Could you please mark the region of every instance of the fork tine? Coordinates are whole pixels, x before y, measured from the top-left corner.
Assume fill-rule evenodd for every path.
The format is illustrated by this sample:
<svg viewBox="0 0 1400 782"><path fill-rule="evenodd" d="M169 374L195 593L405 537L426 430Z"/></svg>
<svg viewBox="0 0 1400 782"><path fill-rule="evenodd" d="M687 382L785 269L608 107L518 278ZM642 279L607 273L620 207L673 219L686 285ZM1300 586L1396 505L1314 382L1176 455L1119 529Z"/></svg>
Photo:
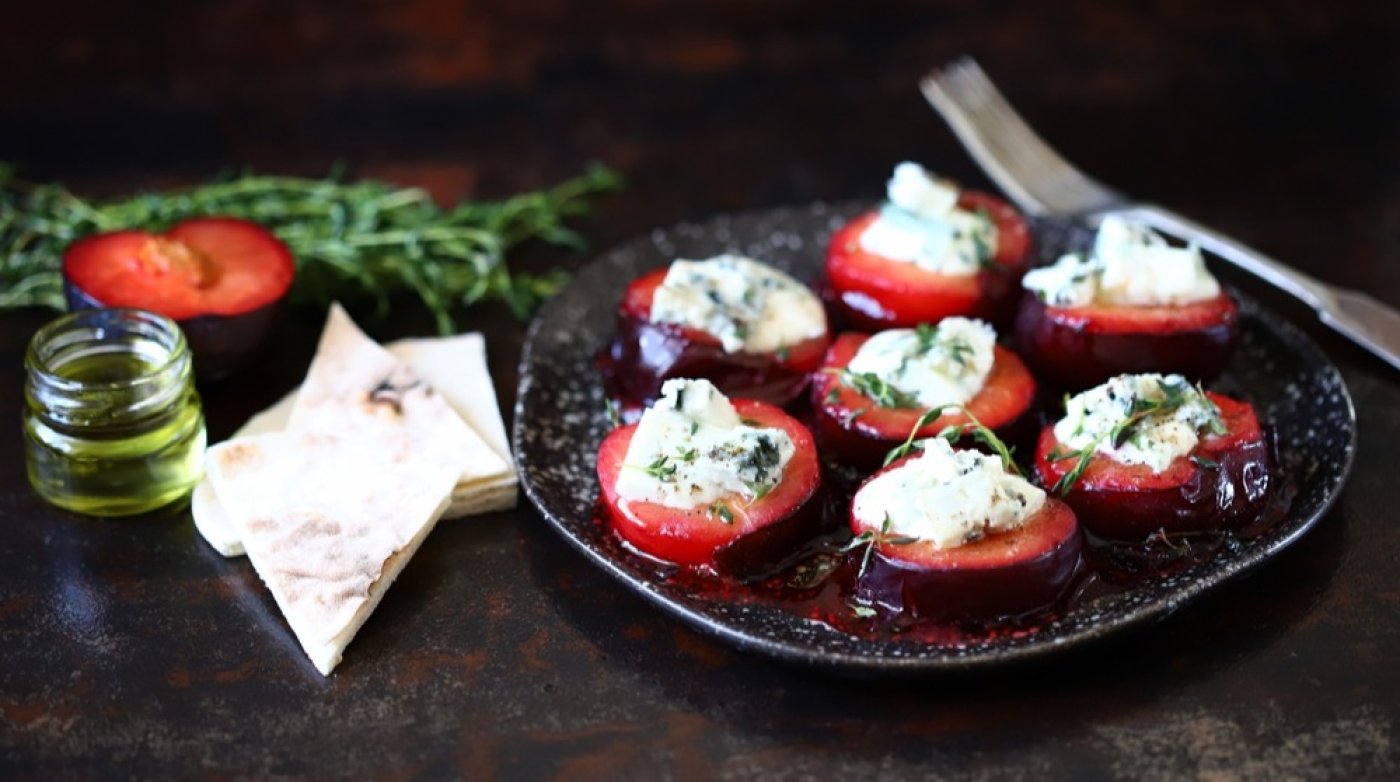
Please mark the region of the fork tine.
<svg viewBox="0 0 1400 782"><path fill-rule="evenodd" d="M1039 137L1011 106L974 60L964 57L939 70L933 71L921 81L921 89L932 105L941 113L973 157L1002 190L1025 210L1034 214L1093 211L1123 200L1115 192L1078 171Z"/></svg>

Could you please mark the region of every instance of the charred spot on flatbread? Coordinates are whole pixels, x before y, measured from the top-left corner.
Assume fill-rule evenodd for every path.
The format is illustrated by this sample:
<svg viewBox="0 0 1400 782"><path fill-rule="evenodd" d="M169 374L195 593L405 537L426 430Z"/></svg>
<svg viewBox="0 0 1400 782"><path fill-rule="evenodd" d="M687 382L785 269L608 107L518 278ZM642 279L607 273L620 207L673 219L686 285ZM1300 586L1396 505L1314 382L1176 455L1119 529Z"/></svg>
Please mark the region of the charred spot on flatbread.
<svg viewBox="0 0 1400 782"><path fill-rule="evenodd" d="M218 453L216 458L220 460L226 469L233 471L255 469L261 465L264 459L262 451L254 445L246 442L230 442Z"/></svg>
<svg viewBox="0 0 1400 782"><path fill-rule="evenodd" d="M369 404L386 406L396 414L402 415L404 397L413 390L424 386L421 380L414 378L401 380L397 384L392 374L382 380L369 391L368 398Z"/></svg>

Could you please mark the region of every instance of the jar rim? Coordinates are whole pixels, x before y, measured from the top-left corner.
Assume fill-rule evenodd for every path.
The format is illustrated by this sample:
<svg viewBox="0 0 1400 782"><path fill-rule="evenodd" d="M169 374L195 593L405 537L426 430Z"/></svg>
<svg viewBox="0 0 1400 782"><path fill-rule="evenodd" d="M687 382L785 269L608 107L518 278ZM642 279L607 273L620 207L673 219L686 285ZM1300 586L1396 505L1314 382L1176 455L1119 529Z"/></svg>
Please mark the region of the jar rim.
<svg viewBox="0 0 1400 782"><path fill-rule="evenodd" d="M101 308L74 311L59 316L38 329L30 341L25 360L26 369L32 374L38 374L47 386L55 390L99 389L116 390L131 388L171 371L178 364L188 360L188 350L182 329L172 319L154 312L131 308ZM118 325L123 322L153 327L152 335L165 350L163 361L145 374L117 380L95 381L79 381L60 375L50 361L54 356L45 356L42 351L60 335L76 326L102 329Z"/></svg>
<svg viewBox="0 0 1400 782"><path fill-rule="evenodd" d="M25 359L26 378L25 395L29 409L56 425L77 427L117 425L121 421L129 422L160 414L173 402L192 389L192 361L186 338L176 322L164 316L144 310L111 308L82 310L60 316L39 329L32 338ZM150 362L130 376L107 379L73 378L61 373L68 361L103 352L130 355L144 353Z"/></svg>

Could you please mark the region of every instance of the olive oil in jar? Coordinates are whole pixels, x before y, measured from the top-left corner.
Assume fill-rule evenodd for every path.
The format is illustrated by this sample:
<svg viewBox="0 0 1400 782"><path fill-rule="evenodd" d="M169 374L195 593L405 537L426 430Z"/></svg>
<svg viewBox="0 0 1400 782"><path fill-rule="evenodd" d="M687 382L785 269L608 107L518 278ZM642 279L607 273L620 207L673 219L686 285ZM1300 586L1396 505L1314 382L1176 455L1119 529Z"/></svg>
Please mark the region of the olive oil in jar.
<svg viewBox="0 0 1400 782"><path fill-rule="evenodd" d="M104 516L123 516L151 511L187 497L201 475L206 432L199 399L193 384L191 355L179 326L165 317L137 310L85 310L60 317L37 331L26 357L26 405L23 416L28 474L31 484L48 502L81 513Z"/></svg>

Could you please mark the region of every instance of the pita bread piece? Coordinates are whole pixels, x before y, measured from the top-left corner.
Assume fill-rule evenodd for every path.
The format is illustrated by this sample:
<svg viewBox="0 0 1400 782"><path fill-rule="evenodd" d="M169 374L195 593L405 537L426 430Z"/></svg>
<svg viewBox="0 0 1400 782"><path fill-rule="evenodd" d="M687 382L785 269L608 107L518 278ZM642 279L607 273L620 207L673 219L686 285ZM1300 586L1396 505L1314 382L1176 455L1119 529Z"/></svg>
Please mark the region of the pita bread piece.
<svg viewBox="0 0 1400 782"><path fill-rule="evenodd" d="M388 351L426 381L500 458L501 469L480 475L477 479L459 481L453 490L452 501L442 518L451 519L516 507L518 478L511 459L502 420L486 362L484 339L477 333L444 338L401 340L388 346ZM198 532L216 551L227 557L241 556L245 550L218 501L217 496L207 478L197 486L192 499L192 515ZM235 440L248 436L287 430L299 394L295 390L269 408L253 416L230 439ZM337 305L328 319L327 332L339 314L341 330L346 326L372 345ZM479 469L489 469L484 462Z"/></svg>
<svg viewBox="0 0 1400 782"><path fill-rule="evenodd" d="M417 443L426 443L441 440L453 443L453 455L459 462L459 484L467 484L510 471L510 466L448 406L444 398L409 367L364 334L338 304L333 304L317 351L290 414L287 431L349 434L371 440L404 434Z"/></svg>
<svg viewBox="0 0 1400 782"><path fill-rule="evenodd" d="M268 587L291 628L317 670L327 676L341 660L342 653L447 507L460 466L439 448L417 449L407 436L389 442L305 432L260 435L216 445L207 452L206 470L220 503L260 577Z"/></svg>

